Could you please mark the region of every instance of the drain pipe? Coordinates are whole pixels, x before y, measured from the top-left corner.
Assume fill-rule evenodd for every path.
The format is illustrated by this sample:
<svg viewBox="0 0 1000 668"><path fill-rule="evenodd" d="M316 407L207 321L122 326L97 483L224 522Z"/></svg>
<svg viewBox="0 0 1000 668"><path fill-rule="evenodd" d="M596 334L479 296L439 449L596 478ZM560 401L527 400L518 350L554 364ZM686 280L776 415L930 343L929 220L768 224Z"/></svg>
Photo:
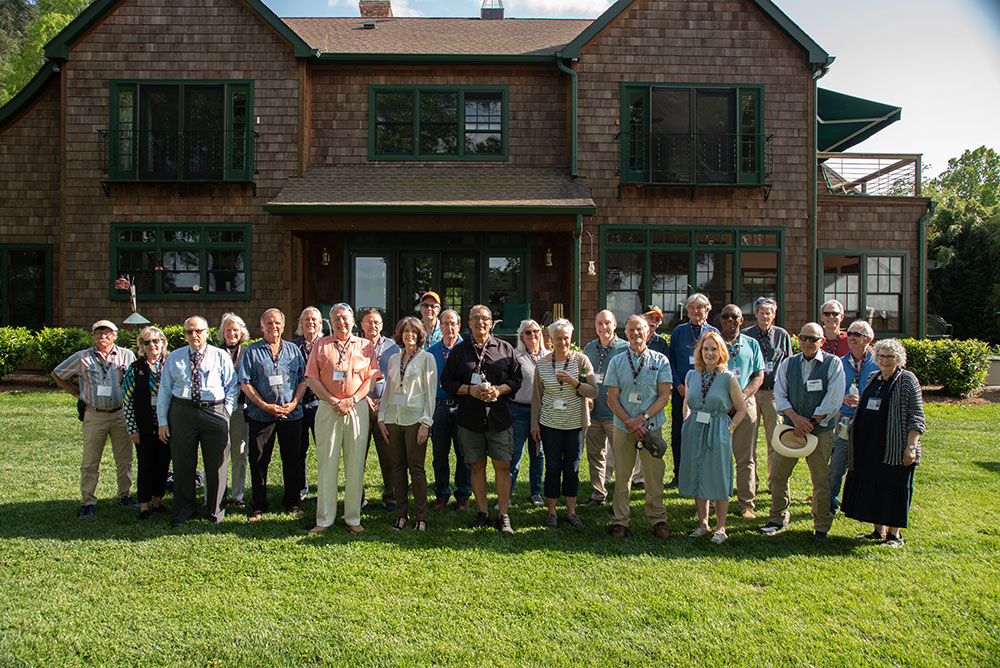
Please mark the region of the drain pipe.
<svg viewBox="0 0 1000 668"><path fill-rule="evenodd" d="M811 246L812 256L812 285L813 289L814 309L818 306L821 298L820 289L820 281L821 271L819 266L818 243L818 168L818 80L827 74L834 59L831 55L824 65L817 66L814 71L812 79L812 105L813 109L812 128L812 159L814 170L810 185L812 204L812 242Z"/></svg>

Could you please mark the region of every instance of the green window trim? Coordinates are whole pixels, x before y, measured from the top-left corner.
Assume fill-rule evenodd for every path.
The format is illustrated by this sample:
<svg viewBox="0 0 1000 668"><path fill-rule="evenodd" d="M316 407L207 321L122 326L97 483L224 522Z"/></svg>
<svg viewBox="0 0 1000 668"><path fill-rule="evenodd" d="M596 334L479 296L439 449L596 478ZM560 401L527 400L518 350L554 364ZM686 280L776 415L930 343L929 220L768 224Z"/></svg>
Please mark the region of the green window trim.
<svg viewBox="0 0 1000 668"><path fill-rule="evenodd" d="M24 326L34 329L37 325L49 327L52 323L52 244L0 244L0 326ZM31 268L40 268L45 273L40 277L29 275L21 277L29 290L34 289L41 293L41 303L34 306L41 306L35 312L41 315L41 322L29 323L15 317L12 311L16 308L14 294L22 290L11 288L11 283L17 284L17 280L12 280L10 261L10 254L22 251L32 253L42 253L44 256L41 263ZM22 292L21 299L25 296Z"/></svg>
<svg viewBox="0 0 1000 668"><path fill-rule="evenodd" d="M128 300L128 291L115 289L115 280L125 274L134 275L138 300L167 301L247 301L251 295L251 226L247 224L170 223L166 224L114 223L110 225L110 262L109 295L112 300Z"/></svg>
<svg viewBox="0 0 1000 668"><path fill-rule="evenodd" d="M253 80L112 80L110 84L109 129L102 133L103 148L102 170L111 182L253 182L257 133L253 130Z"/></svg>
<svg viewBox="0 0 1000 668"><path fill-rule="evenodd" d="M842 329L846 329L854 319L868 320L869 309L874 309L875 317L869 322L878 338L899 337L910 337L910 263L911 251L905 250L821 248L817 250L820 279L817 286L817 308L830 298L836 298L845 305L845 316ZM850 303L841 298L843 291L827 291L826 286L826 261L828 256L858 257L858 289L850 291L858 303ZM899 305L899 327L889 328L879 326L888 317L880 315L888 309L880 309L875 305L880 297L897 296ZM891 290L893 276L881 270L887 267L879 266L874 274L869 272L870 262L876 258L889 259L900 259L899 270L895 275L898 282L898 290ZM890 290L871 289L873 283L889 281ZM853 316L849 321L847 313Z"/></svg>
<svg viewBox="0 0 1000 668"><path fill-rule="evenodd" d="M368 160L401 161L506 161L508 157L509 122L508 86L413 86L371 85L369 91L368 130Z"/></svg>
<svg viewBox="0 0 1000 668"><path fill-rule="evenodd" d="M622 82L621 87L620 177L622 184L653 184L695 186L764 186L773 166L772 136L764 134L764 86L749 84L713 84ZM681 106L685 108L685 114L667 112ZM721 122L726 126L723 133L715 126ZM720 111L725 113L726 119L720 122ZM659 112L654 117L654 106Z"/></svg>

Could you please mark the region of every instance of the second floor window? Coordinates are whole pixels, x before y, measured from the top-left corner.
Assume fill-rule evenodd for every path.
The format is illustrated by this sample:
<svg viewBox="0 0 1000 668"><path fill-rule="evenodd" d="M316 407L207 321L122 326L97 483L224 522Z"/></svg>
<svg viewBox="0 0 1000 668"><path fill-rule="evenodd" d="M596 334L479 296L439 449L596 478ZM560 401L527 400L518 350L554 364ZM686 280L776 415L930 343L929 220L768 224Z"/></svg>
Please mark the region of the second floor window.
<svg viewBox="0 0 1000 668"><path fill-rule="evenodd" d="M454 88L431 86L414 88L372 87L370 94L370 126L369 157L373 159L394 160L504 160L507 152L506 115L506 88Z"/></svg>
<svg viewBox="0 0 1000 668"><path fill-rule="evenodd" d="M111 180L198 181L250 180L252 176L252 85L248 82L113 82L111 88L111 116L108 137L108 173Z"/></svg>

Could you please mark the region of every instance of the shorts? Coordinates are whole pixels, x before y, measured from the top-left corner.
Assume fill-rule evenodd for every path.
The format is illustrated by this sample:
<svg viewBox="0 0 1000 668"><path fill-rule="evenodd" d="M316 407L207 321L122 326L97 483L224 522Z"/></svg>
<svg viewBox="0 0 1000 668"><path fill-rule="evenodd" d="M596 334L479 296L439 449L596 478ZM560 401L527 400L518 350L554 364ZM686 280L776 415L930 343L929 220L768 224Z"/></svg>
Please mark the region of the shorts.
<svg viewBox="0 0 1000 668"><path fill-rule="evenodd" d="M498 461L511 461L513 452L513 445L512 428L494 432L478 432L472 431L459 425L458 429L459 435L459 443L464 458L467 463L473 463L484 459L488 456L492 459Z"/></svg>

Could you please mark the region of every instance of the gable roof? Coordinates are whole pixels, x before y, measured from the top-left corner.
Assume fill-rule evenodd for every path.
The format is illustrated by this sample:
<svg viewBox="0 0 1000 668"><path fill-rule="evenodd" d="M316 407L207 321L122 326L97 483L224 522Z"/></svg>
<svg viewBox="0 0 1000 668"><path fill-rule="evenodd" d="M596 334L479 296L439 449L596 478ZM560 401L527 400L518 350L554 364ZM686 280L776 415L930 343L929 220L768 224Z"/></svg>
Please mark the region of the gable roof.
<svg viewBox="0 0 1000 668"><path fill-rule="evenodd" d="M16 94L4 105L0 109L0 128L2 128L24 111L45 88L47 83L58 74L59 68L55 62L45 63L37 74Z"/></svg>
<svg viewBox="0 0 1000 668"><path fill-rule="evenodd" d="M67 60L69 56L69 46L82 36L84 32L94 25L114 8L120 0L95 0L90 5L43 47L46 58L54 60ZM308 57L314 54L307 44L265 5L259 0L241 0L245 4L293 46L296 57Z"/></svg>
<svg viewBox="0 0 1000 668"><path fill-rule="evenodd" d="M808 64L826 66L832 63L832 57L814 41L778 7L770 0L750 0L755 5L788 36L806 52ZM638 0L618 0L595 20L563 49L559 56L566 58L580 58L582 48L606 27Z"/></svg>

